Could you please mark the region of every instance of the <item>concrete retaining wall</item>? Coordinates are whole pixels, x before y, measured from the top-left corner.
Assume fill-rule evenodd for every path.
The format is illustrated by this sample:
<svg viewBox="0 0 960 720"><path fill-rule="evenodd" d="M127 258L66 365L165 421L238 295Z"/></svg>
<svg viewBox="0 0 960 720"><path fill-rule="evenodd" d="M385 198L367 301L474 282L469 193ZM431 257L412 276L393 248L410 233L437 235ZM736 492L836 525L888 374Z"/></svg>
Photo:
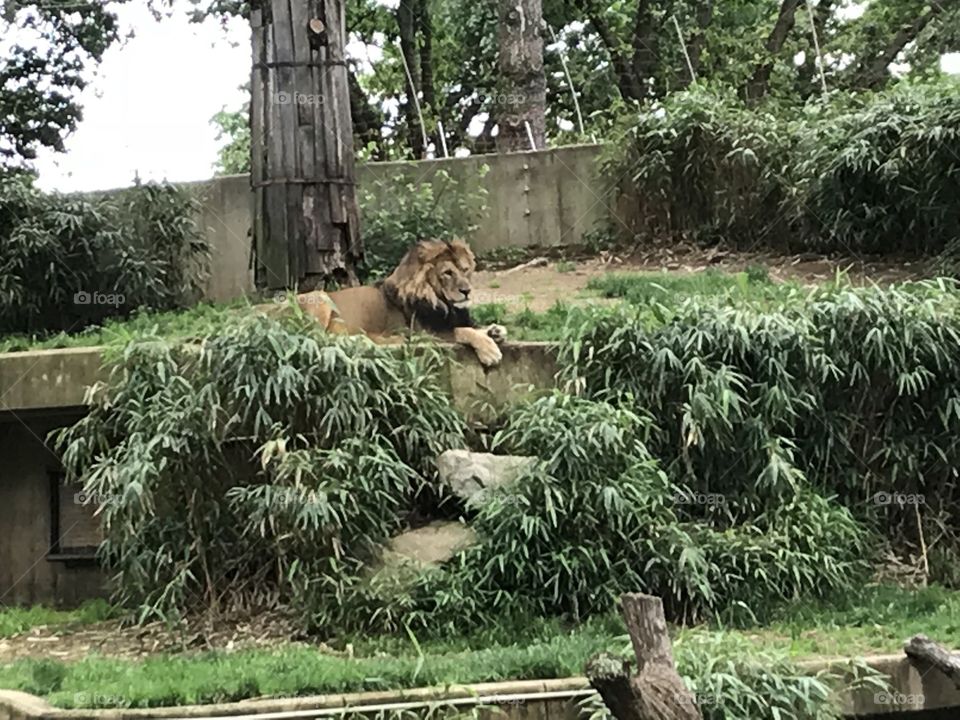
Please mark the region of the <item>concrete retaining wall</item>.
<svg viewBox="0 0 960 720"><path fill-rule="evenodd" d="M551 246L581 243L584 235L606 217L615 200L598 178L596 164L600 145L578 145L533 152L409 162L369 163L358 167L358 183L361 187L375 182L432 183L441 169L458 181L477 182L487 190L487 210L476 231L468 239L476 251L487 251L503 247ZM252 273L250 269L252 198L248 175L235 175L187 185L196 188L202 203L200 223L213 249L210 279L207 286L207 298L219 302L233 299L253 291Z"/></svg>

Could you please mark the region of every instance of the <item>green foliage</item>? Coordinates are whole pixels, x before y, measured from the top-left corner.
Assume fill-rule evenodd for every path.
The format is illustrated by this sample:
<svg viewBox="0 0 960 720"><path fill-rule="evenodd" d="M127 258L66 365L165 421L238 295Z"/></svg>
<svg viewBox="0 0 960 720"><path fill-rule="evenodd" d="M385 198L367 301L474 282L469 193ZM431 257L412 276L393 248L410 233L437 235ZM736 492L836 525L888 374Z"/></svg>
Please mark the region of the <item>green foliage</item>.
<svg viewBox="0 0 960 720"><path fill-rule="evenodd" d="M110 316L125 316L139 308L165 310L180 307L196 298L204 275L208 247L195 222L198 201L187 191L168 185L142 185L109 197L68 196L40 193L25 176L0 184L0 332L37 332L70 331L101 323Z"/></svg>
<svg viewBox="0 0 960 720"><path fill-rule="evenodd" d="M63 138L76 127L81 117L78 94L87 86L91 69L96 67L109 47L121 38L115 6L89 0L66 4L25 0L5 4L0 10L0 35L17 39L5 45L0 63L0 166L22 166L35 159L40 148L64 149Z"/></svg>
<svg viewBox="0 0 960 720"><path fill-rule="evenodd" d="M463 424L434 375L441 355L427 347L405 352L375 346L364 338L336 338L320 333L308 318L293 317L280 324L260 316L232 321L198 345L146 339L127 345L116 358L110 388L98 394L91 414L59 435L66 467L101 504L100 513L105 535L100 557L116 574L117 601L139 608L140 618L171 618L188 611L277 606L292 607L322 624L342 610L338 599L376 552L376 545L397 529L432 471L432 459L441 450L462 445Z"/></svg>
<svg viewBox="0 0 960 720"><path fill-rule="evenodd" d="M322 652L315 647L287 646L279 649L153 657L141 662L92 656L66 666L48 661L27 660L0 667L0 687L19 689L33 688L58 707L148 707L236 701L264 695L285 697L315 694L406 689L415 687L576 676L590 654L620 645L610 634L585 629L525 640L494 643L478 649L454 648L448 650L425 643L420 654L408 646L354 657ZM48 664L60 667L59 683L31 684L39 668ZM46 668L39 671L46 677L51 675Z"/></svg>
<svg viewBox="0 0 960 720"><path fill-rule="evenodd" d="M805 487L761 490L763 508L736 520L688 512L694 493L669 479L647 449L653 433L660 432L650 417L616 405L557 393L517 409L494 441L495 450L538 456L543 462L484 503L474 523L481 541L462 558L468 575L467 586L486 596L494 612L499 604L528 606L536 614L566 613L580 618L610 609L621 592L636 590L660 595L672 617L698 619L717 613L731 615L740 608L759 615L788 597L820 597L854 588L864 572L865 532L843 508L837 508Z"/></svg>
<svg viewBox="0 0 960 720"><path fill-rule="evenodd" d="M694 299L671 308L621 308L585 314L570 332L560 354L568 376L593 399L627 402L657 419L648 447L685 493L720 495L724 502L684 505L683 517L728 526L759 516L766 518L802 510L804 519L781 517L794 543L811 543L804 552L833 547L850 550L858 546L856 525L845 511L821 498L801 508L790 500L815 491L825 496L836 495L855 517L882 531L903 551L918 543L917 516L921 516L926 532L941 537L942 547L956 549L958 523L955 467L959 459L955 427L960 346L960 291L944 282L929 282L888 289L819 289L799 301L785 300L778 308L763 310ZM824 577L843 571L823 558Z"/></svg>
<svg viewBox="0 0 960 720"><path fill-rule="evenodd" d="M250 172L251 153L250 140L251 140L248 113L244 111L230 112L221 109L212 119L218 130L216 140L226 142L218 151L218 157L215 169L217 175L241 174Z"/></svg>
<svg viewBox="0 0 960 720"><path fill-rule="evenodd" d="M759 651L745 638L720 633L707 636L694 636L676 644L675 653L679 672L699 704L705 720L727 720L731 718L759 720L839 720L842 716L838 700L840 692L855 687L873 687L876 691L886 689L888 684L877 672L862 664L854 666L854 679L848 679L839 673L823 670L814 675L806 673L786 659L782 652Z"/></svg>
<svg viewBox="0 0 960 720"><path fill-rule="evenodd" d="M689 297L698 296L723 298L735 302L764 302L788 297L802 291L798 285L791 283L771 283L765 268L751 268L746 271L731 274L711 269L694 273L655 272L635 273L611 273L591 278L586 288L608 298L619 298L638 305L655 303L674 305Z"/></svg>
<svg viewBox="0 0 960 720"><path fill-rule="evenodd" d="M604 161L605 173L628 177L631 231L645 238L690 238L707 243L723 242L742 247L767 246L786 251L813 250L819 252L937 254L946 248L960 231L960 213L952 200L960 190L960 105L954 82L942 81L936 84L901 84L887 92L857 96L834 95L830 101L798 106L772 102L748 108L732 91L697 87L621 117L619 140L608 148Z"/></svg>
<svg viewBox="0 0 960 720"><path fill-rule="evenodd" d="M376 278L389 274L397 265L405 252L418 241L425 239L449 240L471 234L485 211L486 191L479 181L485 175L485 169L476 177L469 180L458 180L443 170L436 171L428 182L414 182L398 183L393 179L377 179L358 187L358 202L360 206L364 232L366 275Z"/></svg>
<svg viewBox="0 0 960 720"><path fill-rule="evenodd" d="M10 607L0 609L0 638L13 636L39 626L77 625L97 622L111 618L116 613L109 604L102 600L92 600L84 603L76 610L57 610L41 606L35 606L27 608Z"/></svg>

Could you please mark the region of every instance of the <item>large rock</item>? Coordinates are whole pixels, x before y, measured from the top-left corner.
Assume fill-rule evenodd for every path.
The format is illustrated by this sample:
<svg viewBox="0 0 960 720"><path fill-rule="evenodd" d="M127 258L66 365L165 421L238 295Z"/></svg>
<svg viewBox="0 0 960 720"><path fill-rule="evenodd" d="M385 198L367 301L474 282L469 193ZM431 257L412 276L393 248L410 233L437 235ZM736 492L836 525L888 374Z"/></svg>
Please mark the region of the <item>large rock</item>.
<svg viewBox="0 0 960 720"><path fill-rule="evenodd" d="M387 544L383 554L384 564L388 566L406 563L421 567L437 566L450 559L459 551L468 547L474 543L476 538L475 533L470 527L462 523L453 521L434 521L428 525L407 531L390 539Z"/></svg>
<svg viewBox="0 0 960 720"><path fill-rule="evenodd" d="M467 450L449 450L442 453L437 459L440 482L449 487L454 494L470 504L480 503L486 491L508 485L516 480L518 476L535 462L536 458L528 456L514 456L472 452Z"/></svg>

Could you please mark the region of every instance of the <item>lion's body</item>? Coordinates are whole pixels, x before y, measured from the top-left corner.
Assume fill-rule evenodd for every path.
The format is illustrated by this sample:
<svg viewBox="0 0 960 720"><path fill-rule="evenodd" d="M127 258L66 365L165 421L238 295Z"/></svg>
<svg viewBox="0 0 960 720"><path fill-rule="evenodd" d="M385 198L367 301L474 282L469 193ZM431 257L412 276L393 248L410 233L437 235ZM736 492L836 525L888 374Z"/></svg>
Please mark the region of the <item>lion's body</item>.
<svg viewBox="0 0 960 720"><path fill-rule="evenodd" d="M379 285L350 288L327 293L319 291L298 295L298 306L330 332L350 334L364 333L379 341L389 341L408 331L432 333L443 339L469 345L474 348L481 363L488 366L498 364L502 356L497 343L505 338L506 332L500 325L478 330L474 326L466 305L471 291L470 278L475 266L473 254L462 241L444 242L428 241L419 243L409 251L395 271Z"/></svg>

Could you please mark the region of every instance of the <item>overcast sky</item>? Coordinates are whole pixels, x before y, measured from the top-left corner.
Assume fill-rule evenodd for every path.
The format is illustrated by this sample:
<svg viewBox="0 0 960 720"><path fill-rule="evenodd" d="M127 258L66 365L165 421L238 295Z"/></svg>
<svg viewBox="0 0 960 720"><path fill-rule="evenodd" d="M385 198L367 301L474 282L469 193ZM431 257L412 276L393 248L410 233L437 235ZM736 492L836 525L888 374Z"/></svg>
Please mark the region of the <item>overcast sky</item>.
<svg viewBox="0 0 960 720"><path fill-rule="evenodd" d="M135 30L135 37L108 51L96 76L81 97L85 115L76 132L66 140L66 154L42 151L37 161L41 188L65 191L104 189L129 185L137 175L144 180L190 181L210 178L217 153L216 130L209 119L222 108L238 109L246 98L239 88L249 80L250 64L249 33L246 21L235 19L225 27L211 18L201 25L189 23L183 16L156 22L140 1L119 6L118 13L124 26ZM960 53L945 59L945 69L960 73Z"/></svg>

